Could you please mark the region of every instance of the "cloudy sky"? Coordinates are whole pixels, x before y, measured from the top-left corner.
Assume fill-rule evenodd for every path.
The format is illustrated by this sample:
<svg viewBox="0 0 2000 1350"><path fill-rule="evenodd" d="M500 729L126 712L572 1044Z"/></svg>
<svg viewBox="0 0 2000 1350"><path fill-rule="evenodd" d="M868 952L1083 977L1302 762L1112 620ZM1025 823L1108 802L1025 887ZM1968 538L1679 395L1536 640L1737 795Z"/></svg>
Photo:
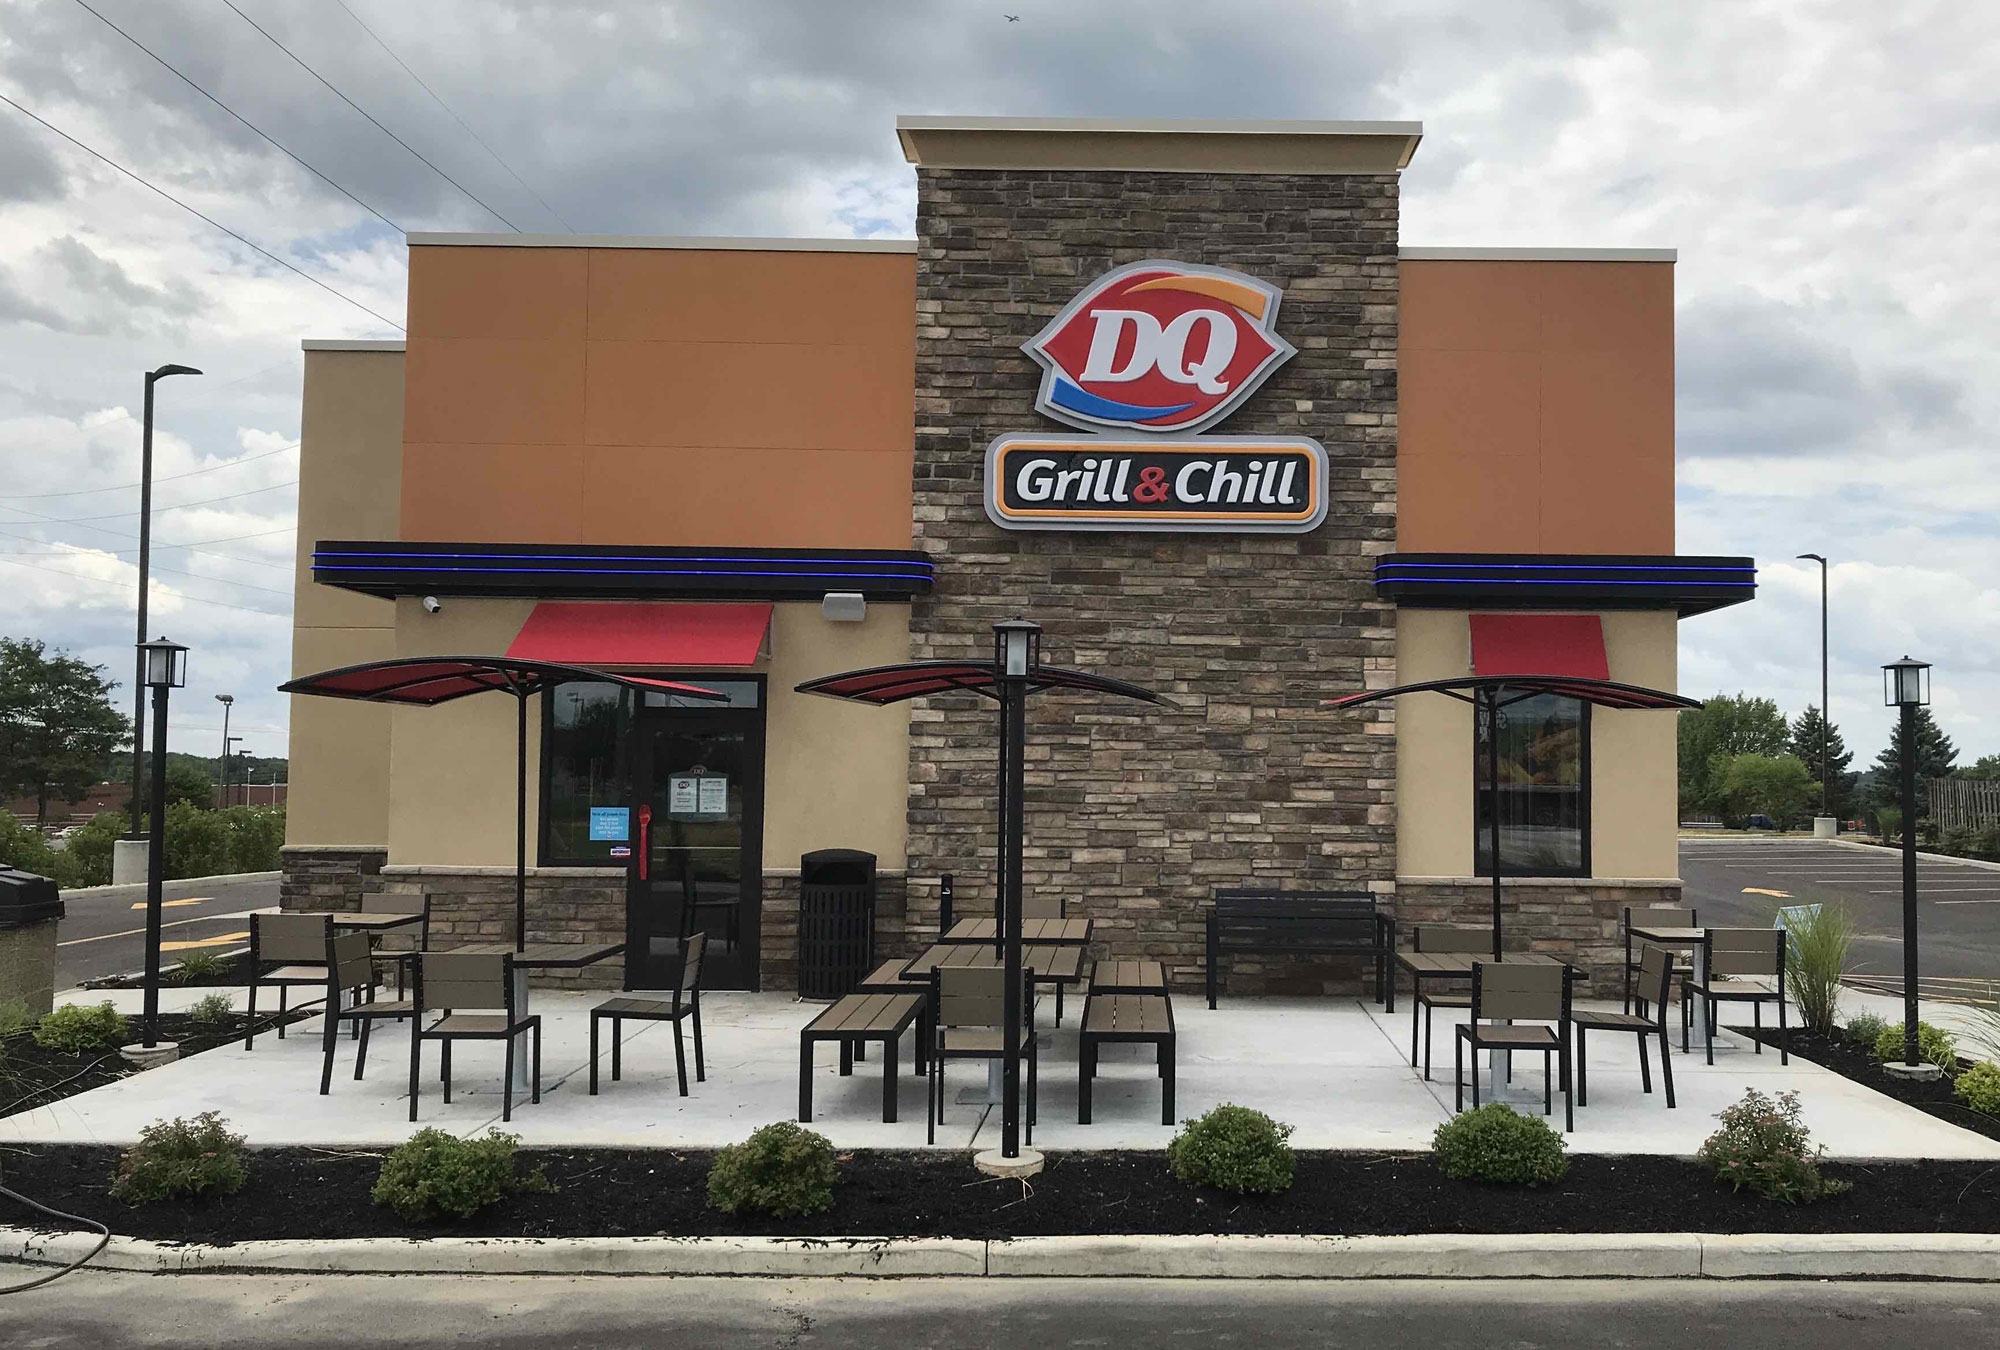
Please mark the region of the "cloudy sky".
<svg viewBox="0 0 2000 1350"><path fill-rule="evenodd" d="M1790 559L1807 550L1833 558L1833 714L1863 761L1886 739L1878 664L1907 652L1936 663L1935 711L1966 757L2000 750L2000 479L1990 467L2000 425L2000 272L1989 257L2000 219L2000 8L1920 3L1180 3L1176 0L529 2L462 0L0 0L0 94L213 220L209 225L23 115L0 104L0 634L36 636L127 672L132 633L141 372L172 360L208 373L160 385L153 627L195 648L175 748L212 754L225 690L251 750L283 753L290 594L301 337L393 337L405 306L401 230L908 236L915 191L890 129L896 113L1422 119L1426 137L1404 182L1405 243L1678 247L1680 552L1755 554L1762 568L1759 600L1682 627L1683 688L1767 693L1792 713L1817 696L1817 567Z"/></svg>

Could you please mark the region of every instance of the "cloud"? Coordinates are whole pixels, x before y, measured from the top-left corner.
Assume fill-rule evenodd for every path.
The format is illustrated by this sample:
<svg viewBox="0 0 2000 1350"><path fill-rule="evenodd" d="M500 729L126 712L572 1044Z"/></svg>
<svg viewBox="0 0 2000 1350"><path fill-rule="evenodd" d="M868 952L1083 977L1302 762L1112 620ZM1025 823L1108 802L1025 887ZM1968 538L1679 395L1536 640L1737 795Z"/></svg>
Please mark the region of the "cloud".
<svg viewBox="0 0 2000 1350"><path fill-rule="evenodd" d="M8 109L6 120L0 122L0 203L38 202L60 198L64 192L63 175L49 148L32 137L39 132Z"/></svg>
<svg viewBox="0 0 2000 1350"><path fill-rule="evenodd" d="M38 302L25 295L20 285L0 278L0 319L22 320L62 331L86 335L135 334L156 330L175 331L204 308L203 296L184 278L174 278L156 286L137 281L120 262L100 254L73 235L66 234L36 249L25 270L48 299Z"/></svg>

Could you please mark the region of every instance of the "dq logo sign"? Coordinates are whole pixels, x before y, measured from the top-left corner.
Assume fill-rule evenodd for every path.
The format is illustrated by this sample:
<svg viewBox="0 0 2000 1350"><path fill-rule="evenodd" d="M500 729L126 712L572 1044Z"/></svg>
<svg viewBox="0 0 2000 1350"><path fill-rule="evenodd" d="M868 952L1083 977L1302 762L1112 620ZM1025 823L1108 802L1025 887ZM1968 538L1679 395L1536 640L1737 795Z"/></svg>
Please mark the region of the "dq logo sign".
<svg viewBox="0 0 2000 1350"><path fill-rule="evenodd" d="M1110 427L1160 433L1191 432L1225 417L1296 351L1273 330L1282 291L1234 270L1146 260L1107 273L1074 300L1023 349L1045 369L1036 407L1047 416L1087 429Z"/></svg>

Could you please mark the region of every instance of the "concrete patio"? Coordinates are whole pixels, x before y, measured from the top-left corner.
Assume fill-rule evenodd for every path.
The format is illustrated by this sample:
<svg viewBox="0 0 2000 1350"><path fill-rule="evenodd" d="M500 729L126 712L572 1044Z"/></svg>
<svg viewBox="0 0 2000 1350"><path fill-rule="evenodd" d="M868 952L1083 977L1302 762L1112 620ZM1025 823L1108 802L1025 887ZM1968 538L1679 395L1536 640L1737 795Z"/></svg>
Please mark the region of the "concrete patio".
<svg viewBox="0 0 2000 1350"><path fill-rule="evenodd" d="M1452 1110L1451 1017L1437 1013L1434 1081L1425 1083L1410 1066L1407 1004L1386 1018L1377 1005L1354 999L1228 999L1212 1013L1192 994L1175 999L1179 1038L1177 1113L1183 1120L1226 1100L1253 1106L1295 1126L1294 1145L1317 1149L1422 1150ZM683 1099L676 1091L670 1027L627 1023L622 1082L609 1081L608 1050L599 1097L587 1096L587 1010L600 996L537 992L533 1006L544 1018L543 1099L537 1106L518 1096L511 1128L529 1145L709 1148L737 1142L758 1125L795 1116L800 1028L820 1009L782 994L715 993L703 996L708 1078ZM317 1018L292 1026L285 1040L261 1033L252 1052L228 1046L0 1121L0 1141L127 1143L151 1121L217 1109L254 1145L384 1146L407 1138L408 1034L391 1024L376 1031L365 1082L353 1081L354 1043L341 1037L331 1096L318 1097L321 1023ZM1699 1053L1672 1056L1679 1107L1667 1110L1655 1062L1653 1095L1640 1092L1634 1037L1603 1034L1590 1040L1590 1100L1568 1142L1578 1152L1691 1154L1715 1127L1715 1114L1751 1088L1799 1091L1808 1125L1833 1156L1852 1158L2000 1159L2000 1143L1943 1122L1797 1058L1783 1068L1774 1049L1754 1054L1747 1038L1724 1032L1710 1068ZM1094 1124L1077 1125L1076 1005L1052 1033L1053 1002L1043 999L1037 1016L1043 1032L1038 1148L1163 1148L1174 1131L1163 1124L1150 1047L1106 1046L1094 1092ZM924 1080L911 1072L911 1045L905 1040L897 1123L882 1122L879 1056L840 1078L832 1047L821 1047L814 1079L814 1126L841 1148L924 1147ZM454 1057L455 1099L447 1106L438 1094L436 1048L427 1046L419 1123L470 1134L500 1123L500 1047L461 1045ZM953 1064L940 1148L997 1146L997 1109L956 1103L959 1090L984 1085L982 1065ZM1510 1102L1539 1113L1542 1083L1537 1057L1518 1062ZM163 1006L185 1005L199 992L174 990ZM105 995L70 993L64 1001L100 1001ZM136 1011L136 992L115 998Z"/></svg>

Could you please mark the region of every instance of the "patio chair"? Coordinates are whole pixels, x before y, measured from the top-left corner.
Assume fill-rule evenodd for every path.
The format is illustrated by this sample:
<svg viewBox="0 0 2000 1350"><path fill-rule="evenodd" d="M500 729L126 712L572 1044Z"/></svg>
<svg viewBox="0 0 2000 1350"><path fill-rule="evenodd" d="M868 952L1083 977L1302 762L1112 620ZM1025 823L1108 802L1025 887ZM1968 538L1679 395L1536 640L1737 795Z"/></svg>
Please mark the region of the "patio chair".
<svg viewBox="0 0 2000 1350"><path fill-rule="evenodd" d="M954 967L933 969L929 1005L935 1037L928 1062L927 1143L935 1143L936 1127L944 1117L944 1061L951 1059L1004 1060L1004 969L996 967ZM1023 1025L1019 1037L1019 1052L1027 1061L1026 1143L1031 1144L1036 1114L1038 1056L1032 1018L1033 977L1024 970L1022 995Z"/></svg>
<svg viewBox="0 0 2000 1350"><path fill-rule="evenodd" d="M723 925L722 940L730 951L737 951L740 935L740 897L735 894L702 896L698 884L693 876L689 854L684 849L679 853L678 869L682 900L679 922L679 937L684 949L695 934L710 931L700 916L702 910L720 911Z"/></svg>
<svg viewBox="0 0 2000 1350"><path fill-rule="evenodd" d="M1569 970L1565 965L1520 962L1476 962L1473 967L1468 1023L1457 1026L1454 1047L1457 1110L1464 1110L1465 1053L1500 1050L1544 1055L1545 1115L1552 1114L1553 1089L1559 1074L1566 1106L1566 1133L1574 1129L1574 1101L1569 1089L1569 1055L1571 1015ZM1472 1079L1474 1110L1480 1106L1478 1065L1475 1058ZM1522 1025L1518 1023L1546 1023L1554 1025Z"/></svg>
<svg viewBox="0 0 2000 1350"><path fill-rule="evenodd" d="M1674 974L1674 954L1666 949L1648 944L1643 949L1637 986L1638 1013L1573 1010L1571 1019L1575 1034L1574 1063L1578 1106L1587 1106L1587 1075L1586 1032L1594 1030L1636 1034L1643 1092L1650 1094L1652 1090L1648 1054L1648 1039L1656 1034L1659 1038L1661 1069L1667 1107L1672 1110L1676 1106L1670 1058L1666 1007Z"/></svg>
<svg viewBox="0 0 2000 1350"><path fill-rule="evenodd" d="M1624 1012L1632 1013L1634 1000L1634 976L1641 971L1640 961L1634 960L1632 930L1634 926L1658 928L1694 928L1699 926L1697 912L1694 908L1654 906L1636 908L1628 906L1623 910L1624 961L1623 976ZM1674 960L1673 977L1684 979L1692 974L1692 966L1685 960ZM1670 957L1679 955L1670 951Z"/></svg>
<svg viewBox="0 0 2000 1350"><path fill-rule="evenodd" d="M394 965L397 999L405 998L409 965L416 953L430 947L432 900L430 893L371 892L363 895L360 908L363 914L421 914L420 922L414 926L392 929L373 935L375 959L383 966Z"/></svg>
<svg viewBox="0 0 2000 1350"><path fill-rule="evenodd" d="M1470 1006L1469 993L1454 991L1437 992L1434 980L1416 980L1413 1000L1411 1065L1418 1064L1418 1020L1422 1022L1422 1076L1427 1082L1431 1076L1433 1008L1464 1009ZM1492 948L1491 930L1451 925L1415 925L1413 929L1413 952L1471 954L1490 953Z"/></svg>
<svg viewBox="0 0 2000 1350"><path fill-rule="evenodd" d="M1786 931L1778 928L1705 929L1699 968L1705 974L1699 979L1691 975L1682 980L1682 1020L1684 1053L1687 1049L1693 999L1702 999L1702 1015L1707 1018L1706 1063L1713 1065L1713 1046L1718 1024L1718 1002L1749 1002L1753 1010L1753 1027L1761 1031L1761 1006L1770 1001L1778 1006L1781 1064L1788 1065L1789 1040L1785 964L1788 943ZM1775 989L1747 983L1747 977L1772 977ZM1762 1039L1753 1036L1754 1051L1761 1055ZM1729 977L1729 983L1718 983L1716 977Z"/></svg>
<svg viewBox="0 0 2000 1350"><path fill-rule="evenodd" d="M251 1050L257 1025L257 996L260 988L276 988L279 995L278 1037L284 1039L290 987L308 987L324 991L329 982L328 955L332 934L332 915L324 913L251 914L250 921L249 971L244 1049Z"/></svg>
<svg viewBox="0 0 2000 1350"><path fill-rule="evenodd" d="M599 1089L598 1070L600 1022L611 1021L611 1077L614 1082L621 1080L622 1020L663 1021L672 1022L679 1095L689 1096L682 1025L684 1018L692 1023L696 1066L696 1080L705 1082L705 1066L699 1006L700 983L708 935L699 932L688 940L678 981L669 1000L616 997L594 1007L590 1014L590 1064L589 1095L596 1095Z"/></svg>
<svg viewBox="0 0 2000 1350"><path fill-rule="evenodd" d="M328 973L323 1034L323 1063L320 1095L329 1095L337 1036L341 1022L355 1023L358 1033L354 1080L362 1080L372 1024L378 1019L415 1019L415 1006L410 1000L373 1000L373 994L378 982L369 933L356 932L329 937L326 959ZM353 993L352 1003L344 1003L343 994Z"/></svg>
<svg viewBox="0 0 2000 1350"><path fill-rule="evenodd" d="M517 1039L524 1033L531 1034L531 1101L538 1103L542 1034L539 1014L519 1015L515 1008L510 956L501 953L425 952L417 954L412 992L414 1028L411 1044L409 1120L417 1121L421 1046L427 1040L441 1041L441 1076L443 1101L450 1103L451 1044L459 1040L504 1041L503 1121L511 1120ZM426 1009L448 1009L441 1019L427 1028L422 1024ZM489 1010L469 1013L463 1009Z"/></svg>

